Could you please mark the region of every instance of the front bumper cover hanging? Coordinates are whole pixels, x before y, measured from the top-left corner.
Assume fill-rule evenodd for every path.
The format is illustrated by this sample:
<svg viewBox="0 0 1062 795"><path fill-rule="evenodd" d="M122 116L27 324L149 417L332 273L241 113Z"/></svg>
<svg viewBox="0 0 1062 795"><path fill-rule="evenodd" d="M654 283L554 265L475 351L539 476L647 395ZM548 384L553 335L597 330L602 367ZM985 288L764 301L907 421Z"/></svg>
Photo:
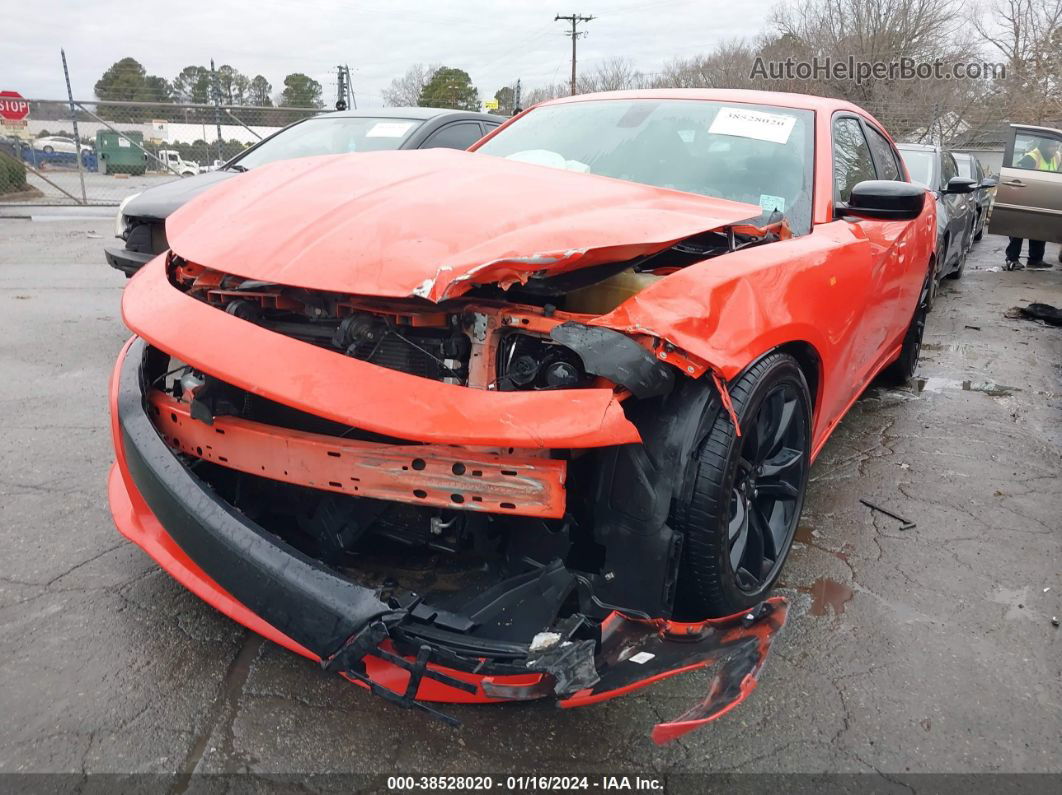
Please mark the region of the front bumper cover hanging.
<svg viewBox="0 0 1062 795"><path fill-rule="evenodd" d="M485 702L554 698L565 708L584 706L611 699L676 674L712 668L705 696L682 716L654 727L651 737L660 744L722 715L744 700L754 687L775 636L785 623L788 604L776 596L743 614L689 624L606 607L598 621L574 614L527 642L462 634L478 622L490 624L494 602L510 610L533 611L561 603L576 588L587 587L586 579L558 561L500 583L496 592L472 601L464 613L436 609L418 598L384 600L375 588L358 583L294 548L232 507L181 462L153 424L143 371L151 349L141 340L133 340L119 361L111 389L118 463L111 479L112 512L121 532L139 544L180 581L227 614L400 706L422 710L452 724L457 722L425 702ZM160 543L171 551L160 555Z"/></svg>

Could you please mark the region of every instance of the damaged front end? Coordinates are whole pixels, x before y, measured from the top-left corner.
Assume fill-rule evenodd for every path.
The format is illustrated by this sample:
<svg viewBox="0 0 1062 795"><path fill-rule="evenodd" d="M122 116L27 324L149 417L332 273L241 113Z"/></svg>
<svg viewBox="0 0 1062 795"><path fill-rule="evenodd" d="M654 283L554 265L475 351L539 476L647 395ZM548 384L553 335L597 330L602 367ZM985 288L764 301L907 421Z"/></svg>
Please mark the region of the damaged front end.
<svg viewBox="0 0 1062 795"><path fill-rule="evenodd" d="M565 708L597 703L678 673L715 666L704 700L685 714L654 729L652 738L662 743L726 712L749 694L788 608L774 597L739 615L695 621L676 604L683 538L669 526L669 516L705 412L726 410L725 387L711 387L710 367L650 332L611 329L594 321L646 287L689 263L777 238L780 229L728 228L615 261L586 251L550 261L496 262L449 281L436 277L405 298L377 298L291 286L224 273L171 255L152 263L128 288L124 306L127 322L138 334L117 366L112 403L119 464L110 488L118 526L196 592L240 621L246 609L288 646L396 704L452 721L429 702L482 702L553 697Z"/></svg>

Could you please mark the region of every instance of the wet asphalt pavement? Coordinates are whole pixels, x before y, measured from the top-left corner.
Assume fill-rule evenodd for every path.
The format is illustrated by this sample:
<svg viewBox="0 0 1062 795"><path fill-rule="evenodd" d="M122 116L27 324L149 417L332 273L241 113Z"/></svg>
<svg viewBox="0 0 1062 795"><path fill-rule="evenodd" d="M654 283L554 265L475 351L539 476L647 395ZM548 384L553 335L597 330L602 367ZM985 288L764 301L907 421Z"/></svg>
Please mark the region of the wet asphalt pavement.
<svg viewBox="0 0 1062 795"><path fill-rule="evenodd" d="M1062 330L1004 317L1006 308L1033 300L1062 306L1062 266L1047 272L990 272L1002 259L1002 239L988 236L977 246L961 282L949 281L929 321L918 382L903 391L871 387L842 423L813 469L803 523L782 580L795 607L754 694L738 709L708 727L661 748L648 740L652 724L678 715L703 696L704 674L686 675L600 706L563 712L545 703L447 708L465 723L459 731L393 707L246 631L186 592L115 531L106 504L105 479L112 457L105 396L112 363L126 336L118 313L124 278L103 263L101 249L112 233L110 220L43 222L0 219L0 707L0 771L98 772L643 773L694 771L878 773L890 782L908 772L1062 772L1062 630L1051 625L1062 609ZM917 523L913 530L860 504L861 497Z"/></svg>

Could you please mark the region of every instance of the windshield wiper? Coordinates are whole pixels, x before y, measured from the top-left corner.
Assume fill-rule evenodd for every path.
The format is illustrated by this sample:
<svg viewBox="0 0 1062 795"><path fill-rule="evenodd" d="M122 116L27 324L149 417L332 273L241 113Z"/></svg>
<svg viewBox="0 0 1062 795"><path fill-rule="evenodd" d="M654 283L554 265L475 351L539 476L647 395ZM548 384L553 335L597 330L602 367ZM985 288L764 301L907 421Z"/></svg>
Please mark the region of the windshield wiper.
<svg viewBox="0 0 1062 795"><path fill-rule="evenodd" d="M230 170L242 173L248 171L247 167L240 164L232 164L225 166L225 170Z"/></svg>

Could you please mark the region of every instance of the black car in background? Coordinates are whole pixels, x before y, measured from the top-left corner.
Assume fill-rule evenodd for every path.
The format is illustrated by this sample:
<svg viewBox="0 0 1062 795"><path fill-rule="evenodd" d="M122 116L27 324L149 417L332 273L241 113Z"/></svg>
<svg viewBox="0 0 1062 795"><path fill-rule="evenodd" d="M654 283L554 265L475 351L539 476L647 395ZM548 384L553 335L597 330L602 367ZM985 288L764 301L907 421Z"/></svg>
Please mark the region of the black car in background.
<svg viewBox="0 0 1062 795"><path fill-rule="evenodd" d="M973 240L979 242L982 238L992 200L992 190L998 182L995 178L987 176L980 162L974 155L960 152L953 152L959 172L960 177L972 180L977 184L971 197L973 201L976 215Z"/></svg>
<svg viewBox="0 0 1062 795"><path fill-rule="evenodd" d="M119 206L114 233L124 245L105 247L106 261L129 276L168 247L165 230L165 219L181 206L213 185L270 162L309 156L354 152L435 148L466 149L506 120L490 114L423 107L391 107L326 113L295 122L254 145L215 170L159 185L125 198Z"/></svg>
<svg viewBox="0 0 1062 795"><path fill-rule="evenodd" d="M959 176L958 166L952 153L933 145L911 144L897 144L898 148L907 168L911 181L923 185L935 197L937 208L937 266L935 283L931 292L930 303L935 299L936 288L943 277L962 278L967 254L973 243L976 219L974 202L971 196L977 183Z"/></svg>

